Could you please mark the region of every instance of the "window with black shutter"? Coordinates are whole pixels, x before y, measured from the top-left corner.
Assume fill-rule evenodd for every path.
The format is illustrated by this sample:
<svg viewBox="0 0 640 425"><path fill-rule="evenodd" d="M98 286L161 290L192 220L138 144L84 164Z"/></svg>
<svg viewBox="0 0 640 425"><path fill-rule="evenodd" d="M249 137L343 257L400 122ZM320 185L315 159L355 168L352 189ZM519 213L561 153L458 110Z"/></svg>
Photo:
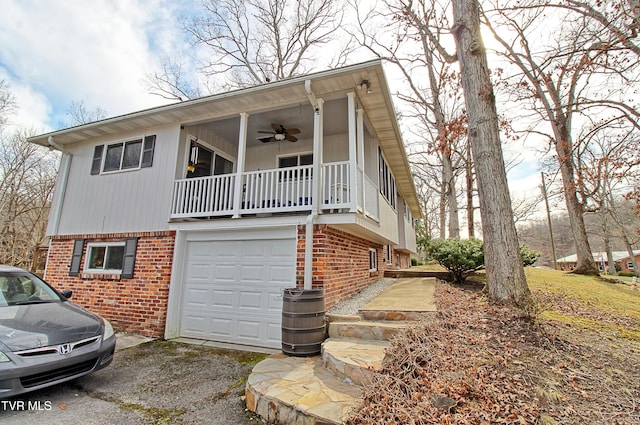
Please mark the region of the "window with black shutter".
<svg viewBox="0 0 640 425"><path fill-rule="evenodd" d="M91 170L91 175L95 175L103 173L109 173L151 167L153 163L156 135L150 135L143 138L138 138L116 143L95 146Z"/></svg>

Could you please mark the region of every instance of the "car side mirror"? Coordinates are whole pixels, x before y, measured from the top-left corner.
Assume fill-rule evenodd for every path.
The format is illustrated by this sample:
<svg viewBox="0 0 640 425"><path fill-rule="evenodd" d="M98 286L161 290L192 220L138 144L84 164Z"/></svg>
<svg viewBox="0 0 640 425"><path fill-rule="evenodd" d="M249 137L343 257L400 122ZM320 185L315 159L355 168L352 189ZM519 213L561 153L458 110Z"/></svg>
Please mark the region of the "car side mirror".
<svg viewBox="0 0 640 425"><path fill-rule="evenodd" d="M62 289L61 294L67 299L71 298L72 294L72 290L70 290L66 289L68 290L63 290Z"/></svg>

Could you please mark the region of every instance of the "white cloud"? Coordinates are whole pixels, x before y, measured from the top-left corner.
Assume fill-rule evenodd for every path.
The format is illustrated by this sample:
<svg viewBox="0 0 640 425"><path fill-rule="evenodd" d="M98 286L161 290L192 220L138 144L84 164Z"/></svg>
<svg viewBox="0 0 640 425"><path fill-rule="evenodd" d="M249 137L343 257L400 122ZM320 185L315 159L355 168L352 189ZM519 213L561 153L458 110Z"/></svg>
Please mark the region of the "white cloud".
<svg viewBox="0 0 640 425"><path fill-rule="evenodd" d="M4 41L0 52L0 66L6 69L22 111L33 111L35 115L15 117L26 122L43 120L40 125L56 126L66 119L65 112L72 101L83 101L88 108L100 107L113 116L161 104L163 100L147 93L142 81L146 75L156 68L159 57L174 53L167 50L180 43L180 36L172 7L177 7L171 2L134 0L105 0L52 2L12 0L4 1L0 18L0 38ZM46 97L50 106L49 111L45 106L42 96Z"/></svg>

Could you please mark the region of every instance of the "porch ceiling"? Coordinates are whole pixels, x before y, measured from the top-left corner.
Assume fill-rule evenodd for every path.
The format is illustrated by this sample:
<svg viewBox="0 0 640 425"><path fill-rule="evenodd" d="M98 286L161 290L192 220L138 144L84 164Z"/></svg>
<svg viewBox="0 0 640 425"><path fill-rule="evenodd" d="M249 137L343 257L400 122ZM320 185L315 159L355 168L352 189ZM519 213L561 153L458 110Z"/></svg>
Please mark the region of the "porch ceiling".
<svg viewBox="0 0 640 425"><path fill-rule="evenodd" d="M209 121L236 117L243 112L253 115L261 114L264 119L254 123L249 138L253 138L257 129L269 129L270 122L280 122L276 115L289 108L310 106L305 86L305 80L311 80L314 95L327 101L345 97L347 92L354 91L366 112L388 162L395 176L398 190L407 202L415 218L421 217L416 191L401 137L381 61L376 60L360 64L261 85L239 90L157 107L28 138L30 142L48 146L48 137L53 136L57 144L62 146L97 138L112 137L121 133L137 131L143 132L157 126L172 125L193 125ZM355 90L364 79L370 82L370 94L366 89ZM290 127L311 125L303 122L297 124L287 122ZM325 123L331 119L330 114L337 111L327 111Z"/></svg>

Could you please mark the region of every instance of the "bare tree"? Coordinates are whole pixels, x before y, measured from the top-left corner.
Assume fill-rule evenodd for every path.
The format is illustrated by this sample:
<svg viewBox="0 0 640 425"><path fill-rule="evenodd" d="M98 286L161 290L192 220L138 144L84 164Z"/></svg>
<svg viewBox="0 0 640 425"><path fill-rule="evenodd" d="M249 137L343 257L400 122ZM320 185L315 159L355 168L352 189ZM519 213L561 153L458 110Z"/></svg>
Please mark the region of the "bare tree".
<svg viewBox="0 0 640 425"><path fill-rule="evenodd" d="M106 118L107 114L106 110L96 106L93 110L88 110L83 100L80 101L72 101L72 102L66 112L69 117L69 121L65 126L76 126L99 120Z"/></svg>
<svg viewBox="0 0 640 425"><path fill-rule="evenodd" d="M15 109L16 105L15 99L11 91L11 87L10 83L5 80L0 80L0 130L7 122L9 117Z"/></svg>
<svg viewBox="0 0 640 425"><path fill-rule="evenodd" d="M625 53L611 51L594 42L602 31L594 27L581 16L564 9L555 9L556 13L549 17L545 2L532 1L522 2L512 8L499 7L492 11L487 19L494 37L503 46L505 58L521 72L504 81L513 99L527 105L532 114L528 119L539 118L532 125L531 132L545 137L554 153L562 179L564 196L575 241L578 263L575 272L585 274L598 274L585 229L584 215L588 200L580 189L581 176L579 166L580 140L575 138L575 129L590 121L597 121L596 117L614 114L614 119L623 119L637 127L635 110L629 107L622 101L630 87L630 81L620 70L629 67ZM557 25L558 30L541 41L541 26ZM543 130L543 125L549 129Z"/></svg>
<svg viewBox="0 0 640 425"><path fill-rule="evenodd" d="M0 263L14 265L29 268L33 253L44 240L50 202L55 182L57 161L55 154L46 149L27 142L25 132L18 132L8 138L0 134Z"/></svg>
<svg viewBox="0 0 640 425"><path fill-rule="evenodd" d="M229 90L279 80L306 73L318 66L319 61L326 61L323 66L336 67L346 63L349 50L348 44L337 46L340 42L337 36L343 20L344 9L340 0L202 0L202 15L183 22L183 28L198 53L196 75L190 75L184 60L174 58L165 60L160 70L148 78L148 84L152 93L168 98L182 100L221 89Z"/></svg>
<svg viewBox="0 0 640 425"><path fill-rule="evenodd" d="M499 135L499 122L493 88L490 78L486 53L480 31L480 6L476 0L453 0L454 25L452 31L455 37L469 122L469 135L476 171L482 221L487 277L487 288L489 296L494 299L511 302L527 311L531 306L532 300L524 272L512 211Z"/></svg>
<svg viewBox="0 0 640 425"><path fill-rule="evenodd" d="M458 197L460 191L458 179L465 170L466 121L460 89L459 75L451 63L457 59L440 46L441 37L448 34L448 11L433 0L385 0L367 9L357 2L351 2L356 13L358 26L349 33L360 45L376 56L382 58L395 65L402 74L409 90L395 94L405 105L403 118L408 136L415 141L409 144L411 162L415 172L439 197L439 237L460 237L460 227Z"/></svg>

